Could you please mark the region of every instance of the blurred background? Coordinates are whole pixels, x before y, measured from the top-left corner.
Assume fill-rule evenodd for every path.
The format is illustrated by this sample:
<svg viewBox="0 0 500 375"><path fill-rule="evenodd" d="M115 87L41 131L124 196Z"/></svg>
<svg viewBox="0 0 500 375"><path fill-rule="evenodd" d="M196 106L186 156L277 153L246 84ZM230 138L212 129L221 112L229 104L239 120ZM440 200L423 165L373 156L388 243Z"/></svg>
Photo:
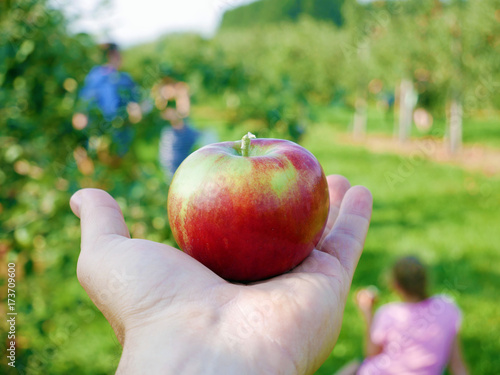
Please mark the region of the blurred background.
<svg viewBox="0 0 500 375"><path fill-rule="evenodd" d="M237 140L249 130L258 136L294 139L315 154L327 174L343 174L354 184L365 184L374 194L374 213L365 249L354 278L353 289L372 284L379 286L381 303L396 299L386 283L387 271L396 257L414 253L430 266L433 292L451 295L463 311L462 339L465 357L473 374L498 374L500 367L500 318L497 298L500 281L499 229L500 216L500 3L496 0L412 0L370 1L336 0L185 1L162 4L151 1L89 1L3 0L0 4L0 216L1 315L6 317L7 295L5 272L8 262L17 262L17 374L109 374L115 371L122 350L110 327L79 285L75 273L79 247L79 223L68 207L69 196L81 187L98 187L108 191L120 202L132 236L175 245L167 222L166 205L170 167L163 167L158 155L168 144L177 119L197 134L189 149L214 140ZM116 42L121 50L120 69L133 88L133 95L111 116L104 115L89 102L90 70L110 59L108 42ZM350 295L338 344L318 374L331 374L352 358L362 356L363 323ZM0 348L5 353L7 322L2 318ZM7 368L5 355L1 357L2 369ZM117 138L125 148L113 147Z"/></svg>

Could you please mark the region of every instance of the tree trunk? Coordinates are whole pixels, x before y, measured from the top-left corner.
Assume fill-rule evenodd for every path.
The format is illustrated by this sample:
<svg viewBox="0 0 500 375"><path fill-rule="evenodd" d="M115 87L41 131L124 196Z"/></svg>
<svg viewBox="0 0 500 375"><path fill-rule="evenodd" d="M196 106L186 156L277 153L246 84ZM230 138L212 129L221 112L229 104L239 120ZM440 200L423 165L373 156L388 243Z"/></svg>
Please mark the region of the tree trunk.
<svg viewBox="0 0 500 375"><path fill-rule="evenodd" d="M411 133L412 120L413 112L416 102L416 95L414 91L412 81L407 79L403 79L400 86L399 114L399 141L403 143L408 139Z"/></svg>
<svg viewBox="0 0 500 375"><path fill-rule="evenodd" d="M452 99L449 106L448 127L449 143L450 151L453 155L459 153L462 147L462 114L463 116L462 107L460 101L456 99Z"/></svg>
<svg viewBox="0 0 500 375"><path fill-rule="evenodd" d="M398 138L399 130L399 122L400 102L400 84L396 84L395 86L394 93L394 100L393 117L394 123L393 134L394 138Z"/></svg>
<svg viewBox="0 0 500 375"><path fill-rule="evenodd" d="M353 137L356 139L361 139L365 136L366 132L367 116L366 104L366 100L362 97L358 96L355 103L355 111L353 123Z"/></svg>

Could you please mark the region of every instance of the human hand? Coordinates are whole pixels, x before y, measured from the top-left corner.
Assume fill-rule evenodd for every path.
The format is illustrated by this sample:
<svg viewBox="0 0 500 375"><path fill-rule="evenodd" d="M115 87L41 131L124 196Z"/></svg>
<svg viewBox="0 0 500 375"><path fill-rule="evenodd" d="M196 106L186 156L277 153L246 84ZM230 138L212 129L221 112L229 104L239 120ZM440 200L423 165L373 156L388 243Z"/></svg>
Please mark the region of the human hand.
<svg viewBox="0 0 500 375"><path fill-rule="evenodd" d="M341 176L328 176L331 205L327 227L320 245L307 259L289 273L249 285L232 284L222 279L190 256L170 246L141 239L131 239L118 204L104 190L86 189L75 193L70 202L73 212L81 219L82 241L77 270L78 279L92 300L108 320L123 348L117 374L149 373L202 374L237 373L248 374L309 374L318 369L332 351L340 331L344 307L354 271L361 254L371 215L372 199L370 192L364 187L350 187L349 182Z"/></svg>
<svg viewBox="0 0 500 375"><path fill-rule="evenodd" d="M365 318L370 318L373 314L374 306L376 302L378 293L376 287L373 286L359 290L356 294L356 303L358 307L362 313Z"/></svg>

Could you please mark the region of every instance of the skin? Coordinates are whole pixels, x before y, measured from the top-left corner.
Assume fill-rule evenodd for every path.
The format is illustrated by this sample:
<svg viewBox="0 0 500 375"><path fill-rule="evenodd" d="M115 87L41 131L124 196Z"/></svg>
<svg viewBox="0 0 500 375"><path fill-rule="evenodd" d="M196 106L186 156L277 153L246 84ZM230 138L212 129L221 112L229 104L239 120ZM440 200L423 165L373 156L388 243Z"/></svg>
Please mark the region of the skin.
<svg viewBox="0 0 500 375"><path fill-rule="evenodd" d="M376 294L371 291L367 289L362 289L357 293L356 297L356 301L357 305L361 312L366 324L365 337L365 356L370 357L381 353L383 349L382 345L378 345L373 342L370 335L374 314L374 307L376 300Z"/></svg>
<svg viewBox="0 0 500 375"><path fill-rule="evenodd" d="M169 222L174 236L181 249L201 262L225 279L240 281L255 281L284 273L302 262L316 246L324 229L329 209L329 195L327 182L320 164L310 152L293 142L269 139L254 139L249 146L249 156L241 156L241 142L225 142L207 146L190 155L177 170L169 190L168 203Z"/></svg>
<svg viewBox="0 0 500 375"><path fill-rule="evenodd" d="M227 373L250 374L313 374L332 351L340 331L343 312L352 277L362 251L371 216L372 200L370 192L364 187L351 187L346 179L340 176L328 176L328 181L331 206L327 226L320 245L305 261L289 273L265 281L247 285L232 284L223 280L187 254L167 245L139 239L130 239L128 230L118 204L104 190L86 189L75 193L70 202L73 212L81 219L82 241L77 270L78 279L90 297L112 326L123 350L117 374L216 374Z"/></svg>

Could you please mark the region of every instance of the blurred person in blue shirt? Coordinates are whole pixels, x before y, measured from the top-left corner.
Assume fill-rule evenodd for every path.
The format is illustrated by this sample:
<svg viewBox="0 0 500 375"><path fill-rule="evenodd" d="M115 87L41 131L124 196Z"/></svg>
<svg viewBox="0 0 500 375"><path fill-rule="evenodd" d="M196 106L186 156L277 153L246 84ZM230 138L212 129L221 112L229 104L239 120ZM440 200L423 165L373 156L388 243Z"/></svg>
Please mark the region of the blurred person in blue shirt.
<svg viewBox="0 0 500 375"><path fill-rule="evenodd" d="M198 131L193 128L187 123L183 121L184 122L172 123L172 127L167 127L162 130L160 141L160 163L166 175L170 179L182 162L193 150L200 134Z"/></svg>
<svg viewBox="0 0 500 375"><path fill-rule="evenodd" d="M189 86L183 82L179 82L171 78L164 78L161 82L154 86L152 93L155 100L155 105L160 111L162 118L167 121L170 125L163 128L160 135L159 154L160 164L169 181L177 169L182 162L196 147L201 135L201 133L190 125L188 118L190 110Z"/></svg>
<svg viewBox="0 0 500 375"><path fill-rule="evenodd" d="M73 117L73 125L75 129L84 130L89 141L92 136L99 137L107 133L111 136L111 148L116 155L122 157L128 152L134 136L134 131L131 124L140 121L141 117L140 107L137 103L139 99L139 89L129 74L119 71L122 60L117 44L111 43L105 46L104 51L107 63L95 67L90 71L85 80L84 85L80 92L79 105L79 110ZM87 144L87 149L93 146Z"/></svg>

